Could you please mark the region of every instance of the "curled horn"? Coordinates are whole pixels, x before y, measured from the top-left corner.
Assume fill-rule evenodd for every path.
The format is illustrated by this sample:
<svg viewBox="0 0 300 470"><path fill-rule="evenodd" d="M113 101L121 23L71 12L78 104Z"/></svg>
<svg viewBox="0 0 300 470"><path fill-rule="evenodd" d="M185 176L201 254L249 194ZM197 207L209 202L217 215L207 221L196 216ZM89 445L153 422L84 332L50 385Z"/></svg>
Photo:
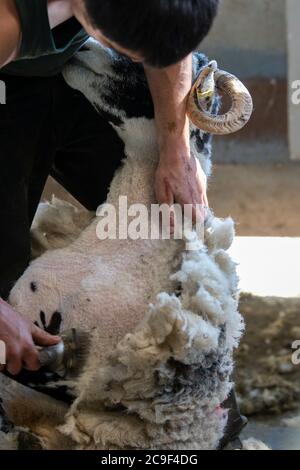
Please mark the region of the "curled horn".
<svg viewBox="0 0 300 470"><path fill-rule="evenodd" d="M192 123L203 131L213 134L220 135L230 134L238 131L244 127L250 119L253 109L253 103L252 98L248 90L238 78L227 72L218 69L216 61L211 61L206 68L205 66L201 71L192 88L188 97L187 108L187 114ZM228 112L222 115L214 115L203 109L202 103L211 98L216 88L219 91L227 94L231 100L231 107Z"/></svg>

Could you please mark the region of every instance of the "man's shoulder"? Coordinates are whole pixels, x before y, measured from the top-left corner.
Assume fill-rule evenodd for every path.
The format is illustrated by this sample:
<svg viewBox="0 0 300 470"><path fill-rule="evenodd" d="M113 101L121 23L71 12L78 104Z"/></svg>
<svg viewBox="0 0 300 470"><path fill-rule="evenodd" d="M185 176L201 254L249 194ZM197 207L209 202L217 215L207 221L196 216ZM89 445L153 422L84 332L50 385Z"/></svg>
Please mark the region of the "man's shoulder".
<svg viewBox="0 0 300 470"><path fill-rule="evenodd" d="M18 50L19 42L21 31L20 21L17 8L14 0L1 0L0 3L0 67L4 66L4 65L12 60L16 57Z"/></svg>

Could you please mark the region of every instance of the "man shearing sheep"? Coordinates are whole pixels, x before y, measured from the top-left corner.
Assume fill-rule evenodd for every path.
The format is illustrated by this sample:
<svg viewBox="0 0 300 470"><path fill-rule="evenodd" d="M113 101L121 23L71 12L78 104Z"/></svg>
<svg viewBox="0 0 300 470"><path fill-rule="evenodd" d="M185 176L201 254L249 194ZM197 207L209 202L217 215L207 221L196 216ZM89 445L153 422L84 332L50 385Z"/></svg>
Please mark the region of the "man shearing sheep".
<svg viewBox="0 0 300 470"><path fill-rule="evenodd" d="M98 114L84 96L69 87L60 75L64 64L82 47L90 35L107 47L143 64L153 99L160 154L155 183L156 194L158 203L202 204L207 205L206 180L200 165L191 153L189 145L189 124L186 114L186 98L191 88L192 76L191 53L208 33L217 12L218 0L0 0L0 79L6 86L6 104L0 107L0 215L1 221L0 246L0 340L5 342L7 350L7 371L15 376L24 368L35 371L40 368L36 345L45 346L55 344L60 340L31 324L5 302L14 283L23 273L30 261L30 228L47 178L50 174L88 209L94 210L105 200L111 180L124 155L122 143L104 117Z"/></svg>

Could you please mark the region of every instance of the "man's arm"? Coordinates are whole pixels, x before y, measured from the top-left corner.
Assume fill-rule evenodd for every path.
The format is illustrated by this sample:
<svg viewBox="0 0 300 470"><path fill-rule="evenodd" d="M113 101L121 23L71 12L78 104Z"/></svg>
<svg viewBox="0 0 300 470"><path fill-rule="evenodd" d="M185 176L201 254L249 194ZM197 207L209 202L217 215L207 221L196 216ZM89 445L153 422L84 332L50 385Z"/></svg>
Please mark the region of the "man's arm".
<svg viewBox="0 0 300 470"><path fill-rule="evenodd" d="M186 114L186 100L192 86L192 54L178 64L163 69L157 69L144 66L154 103L156 124L158 136L160 155L160 161L157 169L155 187L158 202L171 204L176 202L182 205L187 204L198 204L207 205L206 186L206 177L197 159L190 153L189 121Z"/></svg>
<svg viewBox="0 0 300 470"><path fill-rule="evenodd" d="M1 0L0 3L0 68L16 58L20 42L21 35L21 31L18 13L15 4L14 0Z"/></svg>
<svg viewBox="0 0 300 470"><path fill-rule="evenodd" d="M18 374L23 367L32 370L36 370L40 367L36 345L43 346L48 346L53 345L59 342L60 338L56 336L52 336L35 326L28 320L13 310L11 306L0 298L0 340L4 342L6 347L6 369L12 374ZM17 54L20 42L21 32L18 15L14 0L0 0L0 68L15 58ZM4 368L0 365L0 370Z"/></svg>

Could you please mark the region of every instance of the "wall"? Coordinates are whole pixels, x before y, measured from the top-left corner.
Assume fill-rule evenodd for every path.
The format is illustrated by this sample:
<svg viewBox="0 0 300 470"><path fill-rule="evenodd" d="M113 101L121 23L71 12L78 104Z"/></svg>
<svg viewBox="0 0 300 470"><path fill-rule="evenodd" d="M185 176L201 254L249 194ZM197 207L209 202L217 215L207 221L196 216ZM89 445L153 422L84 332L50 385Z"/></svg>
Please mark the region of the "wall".
<svg viewBox="0 0 300 470"><path fill-rule="evenodd" d="M218 162L239 163L251 163L284 162L289 160L287 132L287 29L286 0L222 0L218 16L210 33L201 45L199 49L218 61L219 67L225 69L241 78L249 89L252 95L254 103L254 112L250 122L241 132L230 136L215 138L214 160Z"/></svg>
<svg viewBox="0 0 300 470"><path fill-rule="evenodd" d="M202 44L200 49L218 60L222 67L231 69L235 73L243 77L285 77L287 72L286 53L286 0L222 0L218 16L211 32Z"/></svg>

